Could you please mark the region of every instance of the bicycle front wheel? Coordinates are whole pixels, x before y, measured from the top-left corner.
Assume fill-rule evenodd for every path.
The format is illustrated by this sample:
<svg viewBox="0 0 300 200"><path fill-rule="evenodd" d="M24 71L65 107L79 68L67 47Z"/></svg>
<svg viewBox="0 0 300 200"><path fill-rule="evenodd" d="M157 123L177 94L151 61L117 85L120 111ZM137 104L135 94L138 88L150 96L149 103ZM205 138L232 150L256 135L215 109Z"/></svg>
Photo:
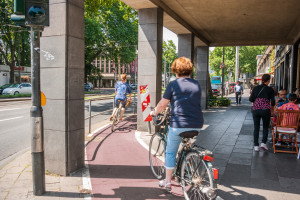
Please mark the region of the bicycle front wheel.
<svg viewBox="0 0 300 200"><path fill-rule="evenodd" d="M156 178L160 180L164 178L165 176L165 166L164 168L165 158L166 142L162 135L160 133L156 133L151 137L149 147L149 156L150 166L153 174Z"/></svg>
<svg viewBox="0 0 300 200"><path fill-rule="evenodd" d="M212 172L211 168L201 157L197 152L189 152L186 156L181 165L181 185L183 190L184 196L186 200L192 200L196 199L207 200L212 200L216 198L216 190L215 186Z"/></svg>

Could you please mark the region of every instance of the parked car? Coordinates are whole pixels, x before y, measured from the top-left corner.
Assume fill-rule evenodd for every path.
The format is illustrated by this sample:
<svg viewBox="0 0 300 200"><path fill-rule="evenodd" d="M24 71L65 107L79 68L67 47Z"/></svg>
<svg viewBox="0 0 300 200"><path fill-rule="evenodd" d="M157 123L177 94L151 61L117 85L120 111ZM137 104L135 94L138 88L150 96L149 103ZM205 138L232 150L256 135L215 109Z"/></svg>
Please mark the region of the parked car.
<svg viewBox="0 0 300 200"><path fill-rule="evenodd" d="M91 91L91 87L88 83L84 83L84 91Z"/></svg>
<svg viewBox="0 0 300 200"><path fill-rule="evenodd" d="M1 86L0 87L0 96L2 94L3 90L11 85L12 84L6 84Z"/></svg>
<svg viewBox="0 0 300 200"><path fill-rule="evenodd" d="M219 96L220 94L220 89L218 85L214 84L211 85L213 95L215 95Z"/></svg>
<svg viewBox="0 0 300 200"><path fill-rule="evenodd" d="M136 90L137 88L137 84L130 84L130 88L133 90Z"/></svg>
<svg viewBox="0 0 300 200"><path fill-rule="evenodd" d="M2 94L4 95L8 95L25 94L32 94L32 88L30 83L23 83L19 84L13 84L8 87L7 88L3 90Z"/></svg>

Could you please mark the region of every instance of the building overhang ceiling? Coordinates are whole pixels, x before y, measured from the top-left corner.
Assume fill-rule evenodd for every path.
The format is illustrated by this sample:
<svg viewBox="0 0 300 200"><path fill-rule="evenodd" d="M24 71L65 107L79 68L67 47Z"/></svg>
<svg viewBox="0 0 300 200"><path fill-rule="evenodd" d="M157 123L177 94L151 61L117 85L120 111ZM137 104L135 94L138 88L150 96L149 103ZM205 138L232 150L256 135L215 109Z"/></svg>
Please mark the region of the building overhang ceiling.
<svg viewBox="0 0 300 200"><path fill-rule="evenodd" d="M200 46L204 45L213 46L232 46L255 45L266 45L293 44L300 39L300 4L299 0L209 0L121 0L126 4L137 10L148 8L161 7L164 11L164 26L176 34L184 34L193 33L196 37L195 46Z"/></svg>

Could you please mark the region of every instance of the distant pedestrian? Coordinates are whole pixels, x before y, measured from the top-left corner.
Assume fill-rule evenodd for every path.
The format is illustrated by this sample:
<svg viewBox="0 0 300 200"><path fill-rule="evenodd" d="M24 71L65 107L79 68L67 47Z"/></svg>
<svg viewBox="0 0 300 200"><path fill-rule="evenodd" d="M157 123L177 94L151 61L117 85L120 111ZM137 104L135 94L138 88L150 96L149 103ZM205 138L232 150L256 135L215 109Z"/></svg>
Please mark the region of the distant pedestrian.
<svg viewBox="0 0 300 200"><path fill-rule="evenodd" d="M263 137L261 145L262 150L268 150L268 148L266 144L269 130L270 119L271 115L271 109L275 106L274 91L271 87L268 86L270 82L270 75L265 73L262 77L262 84L253 88L253 90L249 98L249 101L253 103L252 113L253 117L254 125L254 149L255 151L259 151L259 144L258 140L259 136L260 122L262 118L263 121Z"/></svg>
<svg viewBox="0 0 300 200"><path fill-rule="evenodd" d="M239 82L238 80L237 85L234 86L234 90L236 94L236 104L241 104L241 97L243 93L243 88L241 84L240 85L240 80Z"/></svg>
<svg viewBox="0 0 300 200"><path fill-rule="evenodd" d="M254 83L250 85L250 95L252 92L253 88L259 85L256 78L255 80L254 78Z"/></svg>

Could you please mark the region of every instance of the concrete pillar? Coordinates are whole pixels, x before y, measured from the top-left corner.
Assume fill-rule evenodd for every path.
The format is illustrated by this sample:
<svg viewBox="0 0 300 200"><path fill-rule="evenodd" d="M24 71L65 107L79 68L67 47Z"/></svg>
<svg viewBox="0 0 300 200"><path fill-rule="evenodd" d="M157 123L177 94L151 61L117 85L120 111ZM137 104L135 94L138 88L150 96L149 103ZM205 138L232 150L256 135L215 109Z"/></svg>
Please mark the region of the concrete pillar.
<svg viewBox="0 0 300 200"><path fill-rule="evenodd" d="M84 167L84 94L83 90L84 80L84 1L50 1L50 27L44 29L41 40L41 89L44 93L47 99L47 104L43 107L44 113L44 125L45 167L49 172L62 175L66 175L79 169Z"/></svg>
<svg viewBox="0 0 300 200"><path fill-rule="evenodd" d="M191 59L192 62L194 62L194 35L192 34L179 34L178 37L178 57L182 57L183 56Z"/></svg>
<svg viewBox="0 0 300 200"><path fill-rule="evenodd" d="M294 44L292 47L291 55L292 57L292 61L290 71L290 76L289 91L293 92L296 88L297 74L297 68L298 52L298 44ZM299 75L299 72L298 73Z"/></svg>
<svg viewBox="0 0 300 200"><path fill-rule="evenodd" d="M160 8L150 8L148 9L143 9L139 10L139 20L138 43L138 67L139 65L138 74L138 85L148 85L149 89L150 95L151 106L156 106L158 102L161 98L162 74L162 52L163 30L163 10ZM138 95L137 123L137 130L142 131L147 131L147 124L143 120L142 115L140 95Z"/></svg>
<svg viewBox="0 0 300 200"><path fill-rule="evenodd" d="M206 109L207 105L207 81L208 68L209 58L209 47L205 46L197 47L196 48L196 61L195 65L196 71L196 77L195 79L199 82L201 89L201 106L203 110Z"/></svg>

